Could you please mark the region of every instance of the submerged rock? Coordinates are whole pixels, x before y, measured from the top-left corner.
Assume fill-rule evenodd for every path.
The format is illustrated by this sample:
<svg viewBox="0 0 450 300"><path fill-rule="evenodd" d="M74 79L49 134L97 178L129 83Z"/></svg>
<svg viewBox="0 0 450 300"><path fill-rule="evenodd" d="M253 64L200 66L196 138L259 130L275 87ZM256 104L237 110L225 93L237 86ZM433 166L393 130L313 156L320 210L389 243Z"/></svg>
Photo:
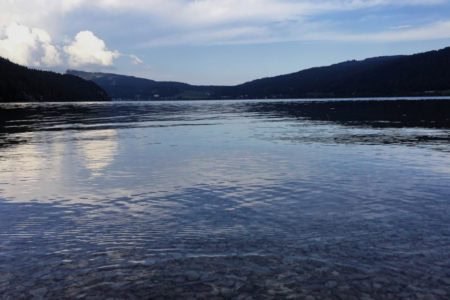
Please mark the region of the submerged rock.
<svg viewBox="0 0 450 300"><path fill-rule="evenodd" d="M194 271L190 271L185 274L185 278L189 281L196 281L200 279L200 274Z"/></svg>

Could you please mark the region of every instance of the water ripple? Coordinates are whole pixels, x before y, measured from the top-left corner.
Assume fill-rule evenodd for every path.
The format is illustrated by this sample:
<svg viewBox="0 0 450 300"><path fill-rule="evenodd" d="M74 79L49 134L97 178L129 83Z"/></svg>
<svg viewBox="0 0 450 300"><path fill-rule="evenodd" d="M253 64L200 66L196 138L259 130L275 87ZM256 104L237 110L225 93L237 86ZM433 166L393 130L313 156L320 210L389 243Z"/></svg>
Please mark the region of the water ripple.
<svg viewBox="0 0 450 300"><path fill-rule="evenodd" d="M375 298L447 298L450 243L450 169L448 116L441 114L433 121L428 113L416 113L418 104L432 111L450 107L450 101L357 103L286 101L136 103L18 104L0 105L0 259L0 292L8 298L67 298L82 297L156 298L201 297L252 295L258 298L303 298L312 294L317 298L358 298L369 295ZM356 105L364 119L351 113ZM388 114L382 114L386 108L392 108ZM404 119L405 110L412 118Z"/></svg>

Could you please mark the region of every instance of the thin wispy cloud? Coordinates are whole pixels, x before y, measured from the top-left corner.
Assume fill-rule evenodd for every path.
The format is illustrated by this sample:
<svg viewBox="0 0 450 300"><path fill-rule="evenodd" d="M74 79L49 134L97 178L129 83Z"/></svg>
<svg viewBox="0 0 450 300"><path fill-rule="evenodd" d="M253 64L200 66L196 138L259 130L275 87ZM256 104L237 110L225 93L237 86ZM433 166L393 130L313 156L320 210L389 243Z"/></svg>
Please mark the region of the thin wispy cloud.
<svg viewBox="0 0 450 300"><path fill-rule="evenodd" d="M132 62L132 64L137 65L143 64L143 61L137 56L133 54L130 54L129 56Z"/></svg>
<svg viewBox="0 0 450 300"><path fill-rule="evenodd" d="M446 21L441 21L415 28L411 28L411 26L402 26L396 29L369 34L340 34L334 33L320 37L316 37L316 39L332 39L340 41L362 41L385 42L416 41L423 41L437 39L450 38L450 20Z"/></svg>

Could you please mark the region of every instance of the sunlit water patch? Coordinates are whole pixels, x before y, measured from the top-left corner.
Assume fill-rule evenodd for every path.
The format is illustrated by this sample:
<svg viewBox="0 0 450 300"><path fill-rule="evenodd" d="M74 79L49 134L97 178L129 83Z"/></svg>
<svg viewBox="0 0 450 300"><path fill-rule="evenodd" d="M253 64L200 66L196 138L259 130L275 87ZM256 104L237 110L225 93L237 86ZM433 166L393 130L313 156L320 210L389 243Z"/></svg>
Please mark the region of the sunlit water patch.
<svg viewBox="0 0 450 300"><path fill-rule="evenodd" d="M71 298L75 297L164 298L254 297L258 298L361 299L447 299L450 295L450 142L449 101L421 101L327 102L277 101L137 102L57 104L5 104L0 107L0 296L7 298Z"/></svg>

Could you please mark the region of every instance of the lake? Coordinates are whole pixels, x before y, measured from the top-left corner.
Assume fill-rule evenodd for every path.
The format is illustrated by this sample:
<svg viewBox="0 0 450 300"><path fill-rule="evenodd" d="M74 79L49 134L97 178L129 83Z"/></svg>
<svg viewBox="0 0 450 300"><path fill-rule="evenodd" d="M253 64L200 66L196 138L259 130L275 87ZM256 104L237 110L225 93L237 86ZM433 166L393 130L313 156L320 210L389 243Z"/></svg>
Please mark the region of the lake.
<svg viewBox="0 0 450 300"><path fill-rule="evenodd" d="M450 100L347 100L249 101L116 102L106 103L13 103L0 105L0 299L52 298L207 299L218 298L263 299L449 299L450 292Z"/></svg>

